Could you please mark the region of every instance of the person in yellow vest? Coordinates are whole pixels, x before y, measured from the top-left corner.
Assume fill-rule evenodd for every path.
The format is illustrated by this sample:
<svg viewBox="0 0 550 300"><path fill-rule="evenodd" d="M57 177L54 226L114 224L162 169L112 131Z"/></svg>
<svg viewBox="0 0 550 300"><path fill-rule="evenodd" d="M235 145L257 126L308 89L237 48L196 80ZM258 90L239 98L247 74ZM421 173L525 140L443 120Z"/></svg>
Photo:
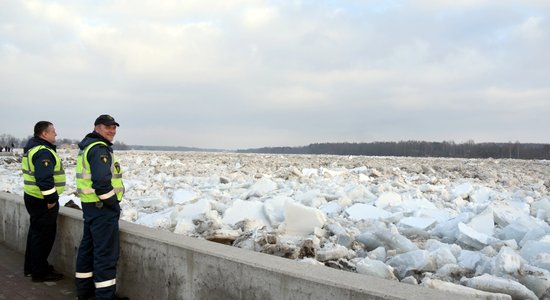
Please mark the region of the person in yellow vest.
<svg viewBox="0 0 550 300"><path fill-rule="evenodd" d="M55 144L57 135L54 125L47 121L38 121L34 127L34 136L29 140L24 148L24 154L22 160L22 171L24 183L24 200L25 206L30 216L30 224L27 239L24 266L24 276L32 276L33 282L54 281L62 279L63 275L55 271L47 260L55 240L59 207L58 199L65 187L65 175L61 160L57 154Z"/></svg>
<svg viewBox="0 0 550 300"><path fill-rule="evenodd" d="M76 188L81 201L84 221L83 236L78 251L75 278L78 299L129 299L116 295L116 266L119 255L119 227L118 223L121 209L119 203L123 196L124 190L121 167L113 152L112 145L119 124L109 115L100 115L94 122L94 131L86 135L78 145L80 149L76 164Z"/></svg>

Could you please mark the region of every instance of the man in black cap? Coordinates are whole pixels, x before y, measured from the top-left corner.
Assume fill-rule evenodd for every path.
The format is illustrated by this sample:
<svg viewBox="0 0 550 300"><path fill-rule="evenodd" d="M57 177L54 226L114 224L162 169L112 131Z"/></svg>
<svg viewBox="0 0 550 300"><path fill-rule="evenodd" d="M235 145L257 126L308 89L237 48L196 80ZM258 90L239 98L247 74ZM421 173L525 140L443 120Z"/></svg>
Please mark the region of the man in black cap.
<svg viewBox="0 0 550 300"><path fill-rule="evenodd" d="M78 299L110 299L127 299L129 298L116 296L116 266L119 255L119 230L118 223L120 215L120 202L124 192L121 167L113 152L112 143L119 125L111 115L100 115L94 122L94 131L86 135L78 145L80 149L77 160L76 169L76 182L77 192L81 201L84 220L83 235L77 257L75 278Z"/></svg>

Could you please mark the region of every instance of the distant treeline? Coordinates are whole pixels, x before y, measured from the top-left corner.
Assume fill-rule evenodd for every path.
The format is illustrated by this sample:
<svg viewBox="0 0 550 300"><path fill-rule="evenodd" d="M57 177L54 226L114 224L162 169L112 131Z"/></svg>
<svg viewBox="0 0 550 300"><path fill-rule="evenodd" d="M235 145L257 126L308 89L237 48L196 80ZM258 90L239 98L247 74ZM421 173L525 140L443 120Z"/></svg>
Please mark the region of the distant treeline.
<svg viewBox="0 0 550 300"><path fill-rule="evenodd" d="M470 158L504 158L527 159L550 159L550 144L510 142L506 143L476 143L471 140L464 143L456 143L452 141L435 142L417 141L382 142L360 143L316 143L305 146L293 147L268 147L236 150L235 152L244 153L300 154L360 155L371 156L400 156L423 157L447 157ZM229 152L228 150L199 148L180 146L161 146L127 145L123 142L115 141L113 147L116 150L196 151L201 152ZM21 139L16 138L8 134L0 134L0 147L13 144L18 148L22 148L32 136ZM57 138L56 145L77 145L81 140L61 138Z"/></svg>
<svg viewBox="0 0 550 300"><path fill-rule="evenodd" d="M414 141L401 141L399 142L344 143L317 143L299 147L268 147L252 149L239 150L236 152L247 153L299 154L322 154L345 155L388 156L434 157L482 158L504 158L527 159L550 159L550 144L521 143L517 142L513 143L474 143L472 140L465 143L455 143L452 141L436 142Z"/></svg>

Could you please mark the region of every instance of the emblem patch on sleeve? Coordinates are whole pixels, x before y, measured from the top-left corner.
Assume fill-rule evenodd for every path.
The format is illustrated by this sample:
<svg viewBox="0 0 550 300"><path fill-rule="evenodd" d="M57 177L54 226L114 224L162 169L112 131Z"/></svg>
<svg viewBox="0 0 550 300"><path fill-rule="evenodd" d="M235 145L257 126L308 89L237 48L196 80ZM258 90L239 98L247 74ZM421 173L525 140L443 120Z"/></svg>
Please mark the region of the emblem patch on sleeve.
<svg viewBox="0 0 550 300"><path fill-rule="evenodd" d="M51 163L52 162L48 159L44 159L43 158L42 163L44 167L48 167Z"/></svg>
<svg viewBox="0 0 550 300"><path fill-rule="evenodd" d="M107 155L101 155L100 158L101 161L106 164L108 163L108 159L109 159Z"/></svg>

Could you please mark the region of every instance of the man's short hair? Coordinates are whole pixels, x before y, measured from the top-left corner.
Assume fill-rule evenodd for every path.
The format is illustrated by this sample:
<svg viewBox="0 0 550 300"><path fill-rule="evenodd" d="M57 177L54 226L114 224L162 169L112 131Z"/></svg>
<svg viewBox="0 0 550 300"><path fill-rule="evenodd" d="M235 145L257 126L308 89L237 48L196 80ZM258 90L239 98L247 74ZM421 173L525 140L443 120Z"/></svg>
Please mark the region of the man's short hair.
<svg viewBox="0 0 550 300"><path fill-rule="evenodd" d="M34 127L34 135L35 137L39 137L43 132L47 131L47 130L50 125L54 125L51 122L47 121L40 121L36 123Z"/></svg>

